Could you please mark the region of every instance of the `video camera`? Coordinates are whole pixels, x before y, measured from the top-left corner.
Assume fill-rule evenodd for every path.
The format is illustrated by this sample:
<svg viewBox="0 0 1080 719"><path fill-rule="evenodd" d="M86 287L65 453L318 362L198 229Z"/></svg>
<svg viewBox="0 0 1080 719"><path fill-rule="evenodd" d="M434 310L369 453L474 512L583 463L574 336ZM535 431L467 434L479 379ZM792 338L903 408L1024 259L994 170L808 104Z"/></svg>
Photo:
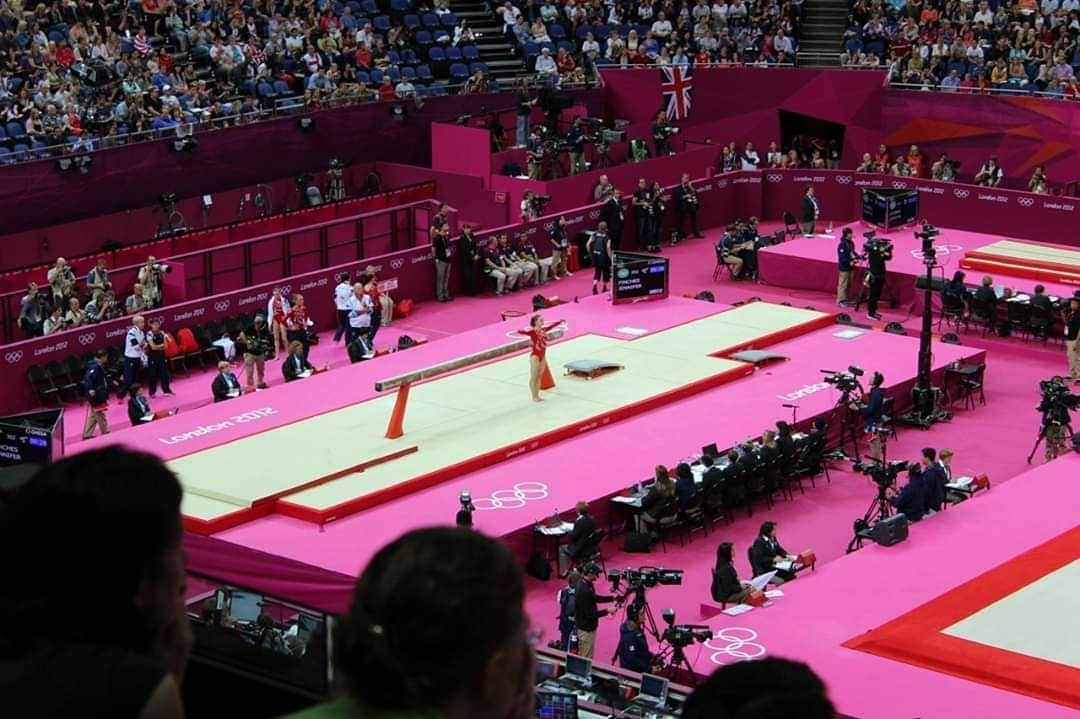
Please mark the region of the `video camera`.
<svg viewBox="0 0 1080 719"><path fill-rule="evenodd" d="M906 460L895 460L885 463L872 460L865 462L857 462L852 465L854 470L871 478L882 490L894 485L899 474L904 471L908 470L910 466Z"/></svg>
<svg viewBox="0 0 1080 719"><path fill-rule="evenodd" d="M670 570L656 567L644 566L637 569L614 569L608 570L607 577L612 586L612 591L617 591L621 583L625 581L631 589L638 587L654 587L658 585L682 585L684 570Z"/></svg>
<svg viewBox="0 0 1080 719"><path fill-rule="evenodd" d="M345 163L338 158L334 157L328 161L328 168L331 170L340 170L345 167Z"/></svg>
<svg viewBox="0 0 1080 719"><path fill-rule="evenodd" d="M921 249L923 262L928 266L934 267L936 259L936 251L934 245L934 240L941 232L930 223L924 221L921 230L915 232L915 237L922 241Z"/></svg>
<svg viewBox="0 0 1080 719"><path fill-rule="evenodd" d="M855 365L851 365L846 372L827 370L819 370L826 375L823 379L825 383L834 385L840 391L844 393L849 393L861 387L858 378L865 374L865 370Z"/></svg>
<svg viewBox="0 0 1080 719"><path fill-rule="evenodd" d="M712 631L707 625L683 624L675 624L676 613L674 609L663 609L662 618L668 626L664 631L661 637L661 641L667 642L673 646L682 648L688 646L694 642L704 643L712 637Z"/></svg>
<svg viewBox="0 0 1080 719"><path fill-rule="evenodd" d="M534 194L531 203L534 209L539 212L541 210L552 200L552 196L548 195Z"/></svg>
<svg viewBox="0 0 1080 719"><path fill-rule="evenodd" d="M875 231L871 230L863 234L865 240L862 252L866 255L874 254L879 256L884 262L893 259L894 246L892 242L886 238L877 237Z"/></svg>
<svg viewBox="0 0 1080 719"><path fill-rule="evenodd" d="M1065 379L1061 377L1053 377L1047 380L1040 381L1039 385L1041 396L1041 400L1037 410L1043 414L1045 423L1062 425L1069 424L1069 411L1076 411L1080 406L1080 396L1070 391Z"/></svg>
<svg viewBox="0 0 1080 719"><path fill-rule="evenodd" d="M654 137L662 137L667 138L679 134L681 128L669 125L658 125L654 131Z"/></svg>

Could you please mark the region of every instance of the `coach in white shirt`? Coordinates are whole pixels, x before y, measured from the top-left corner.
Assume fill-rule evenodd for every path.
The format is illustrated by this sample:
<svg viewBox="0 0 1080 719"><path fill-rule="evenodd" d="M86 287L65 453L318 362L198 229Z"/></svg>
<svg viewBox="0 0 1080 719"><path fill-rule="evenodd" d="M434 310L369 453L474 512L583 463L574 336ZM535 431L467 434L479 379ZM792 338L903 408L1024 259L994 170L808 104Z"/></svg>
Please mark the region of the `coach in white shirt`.
<svg viewBox="0 0 1080 719"><path fill-rule="evenodd" d="M752 142L748 141L742 154L741 155L741 166L742 170L757 170L760 164L760 159L758 153L754 150Z"/></svg>
<svg viewBox="0 0 1080 719"><path fill-rule="evenodd" d="M346 338L346 348L360 338L364 337L370 332L372 313L374 306L370 295L364 292L364 284L356 283L353 287L353 293L349 300L349 307L348 318L349 326ZM372 348L366 347L365 356L373 356Z"/></svg>
<svg viewBox="0 0 1080 719"><path fill-rule="evenodd" d="M146 345L146 339L144 329L145 321L142 315L135 315L132 319L132 325L128 330L125 337L123 356L123 379L121 385L118 389L118 398L122 400L126 397L128 388L137 380L139 371L147 364Z"/></svg>
<svg viewBox="0 0 1080 719"><path fill-rule="evenodd" d="M346 332L349 325L350 300L353 296L353 288L348 273L341 273L338 277L339 282L334 289L334 301L337 314L337 325L333 340L334 342L338 342Z"/></svg>

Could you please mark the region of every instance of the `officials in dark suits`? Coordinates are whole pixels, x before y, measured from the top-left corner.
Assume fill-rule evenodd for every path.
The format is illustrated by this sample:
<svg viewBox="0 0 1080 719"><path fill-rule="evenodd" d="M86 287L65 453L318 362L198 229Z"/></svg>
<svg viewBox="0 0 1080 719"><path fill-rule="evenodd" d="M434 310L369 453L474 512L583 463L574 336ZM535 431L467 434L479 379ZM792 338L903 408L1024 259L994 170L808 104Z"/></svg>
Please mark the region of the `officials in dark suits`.
<svg viewBox="0 0 1080 719"><path fill-rule="evenodd" d="M941 510L946 498L946 491L947 475L943 468L937 461L937 454L935 448L923 448L921 458L923 482L926 500L925 505L925 511L927 515Z"/></svg>
<svg viewBox="0 0 1080 719"><path fill-rule="evenodd" d="M919 521L923 516L926 505L926 486L924 482L922 470L919 465L913 465L909 471L909 479L907 484L898 492L891 490L890 503L911 522Z"/></svg>
<svg viewBox="0 0 1080 719"><path fill-rule="evenodd" d="M475 296L479 288L479 278L482 271L483 260L479 245L470 224L464 223L459 240L459 254L461 258L462 284L464 293L469 296Z"/></svg>
<svg viewBox="0 0 1080 719"><path fill-rule="evenodd" d="M702 484L701 491L703 495L707 497L719 490L721 484L724 478L723 471L720 467L715 466L714 460L712 456L706 454L702 456L700 461L705 468L702 477Z"/></svg>
<svg viewBox="0 0 1080 719"><path fill-rule="evenodd" d="M611 240L612 248L617 251L620 247L621 238L625 221L625 212L621 202L622 190L615 189L612 195L608 196L605 200L601 210L601 221L606 222Z"/></svg>
<svg viewBox="0 0 1080 719"><path fill-rule="evenodd" d="M314 372L314 367L304 358L303 351L303 346L299 341L295 341L289 344L288 354L282 365L282 371L285 381L289 382L307 377Z"/></svg>
<svg viewBox="0 0 1080 719"><path fill-rule="evenodd" d="M713 578L711 588L711 594L714 601L722 603L729 603L740 604L750 595L751 587L747 583L740 581L733 563L734 548L731 542L722 542L717 548L715 565L713 569Z"/></svg>
<svg viewBox="0 0 1080 719"><path fill-rule="evenodd" d="M816 221L820 216L820 208L814 190L812 186L807 186L803 195L800 216L800 220L804 236L814 234Z"/></svg>
<svg viewBox="0 0 1080 719"><path fill-rule="evenodd" d="M689 217L693 238L702 238L698 225L697 214L699 202L697 194L691 183L689 173L682 173L680 184L674 189L674 197L676 204L676 222L675 231L683 238L688 237L683 227Z"/></svg>
<svg viewBox="0 0 1080 719"><path fill-rule="evenodd" d="M242 393L241 385L234 373L230 372L230 364L226 361L220 361L218 364L219 373L215 376L211 386L214 402L218 402L233 398L239 397Z"/></svg>
<svg viewBox="0 0 1080 719"><path fill-rule="evenodd" d="M154 419L154 414L146 397L141 391L141 386L137 383L131 386L128 391L129 395L127 407L127 413L132 425L135 426L153 421Z"/></svg>
<svg viewBox="0 0 1080 719"><path fill-rule="evenodd" d="M592 517L588 503L580 500L576 505L577 516L575 520L568 543L560 548L558 560L560 567L560 576L566 575L571 560L580 560L586 558L581 556L582 551L586 549L597 528L596 519Z"/></svg>
<svg viewBox="0 0 1080 719"><path fill-rule="evenodd" d="M106 414L108 403L108 380L105 366L108 354L104 348L97 351L94 358L87 362L84 378L84 386L88 401L88 410L82 438L87 439L93 437L95 428L100 429L100 434L104 435L109 432Z"/></svg>
<svg viewBox="0 0 1080 719"><path fill-rule="evenodd" d="M777 571L771 583L778 584L794 579L795 575L793 571L777 569L775 563L796 559L794 555L789 554L779 542L775 535L776 523L767 520L761 526L759 534L751 546L749 552L749 558L752 570L755 576L759 576L768 572L775 570Z"/></svg>

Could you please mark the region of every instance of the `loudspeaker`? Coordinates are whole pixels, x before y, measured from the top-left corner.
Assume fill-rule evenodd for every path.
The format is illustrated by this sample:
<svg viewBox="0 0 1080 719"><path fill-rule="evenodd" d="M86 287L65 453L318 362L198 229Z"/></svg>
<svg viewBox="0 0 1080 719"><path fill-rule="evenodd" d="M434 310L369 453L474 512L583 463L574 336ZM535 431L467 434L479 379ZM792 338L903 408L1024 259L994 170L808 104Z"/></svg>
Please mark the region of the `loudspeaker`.
<svg viewBox="0 0 1080 719"><path fill-rule="evenodd" d="M881 520L874 524L870 531L870 535L874 542L882 546L890 546L906 540L908 533L908 521L905 515L897 514L885 520Z"/></svg>
<svg viewBox="0 0 1080 719"><path fill-rule="evenodd" d="M934 277L931 279L930 288L935 292L940 292L944 286L945 280L939 277ZM925 276L919 276L916 280L916 288L920 290L926 290L926 280Z"/></svg>

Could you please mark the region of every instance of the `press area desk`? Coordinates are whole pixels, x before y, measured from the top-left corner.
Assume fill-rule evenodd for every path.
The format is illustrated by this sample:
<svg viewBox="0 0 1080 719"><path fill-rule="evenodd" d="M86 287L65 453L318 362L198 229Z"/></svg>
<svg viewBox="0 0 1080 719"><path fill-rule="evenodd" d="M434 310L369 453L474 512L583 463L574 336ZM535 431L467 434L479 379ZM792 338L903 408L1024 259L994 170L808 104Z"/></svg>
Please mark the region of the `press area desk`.
<svg viewBox="0 0 1080 719"><path fill-rule="evenodd" d="M672 682L668 683L668 699L664 708L647 707L632 703L641 683L641 675L608 665L593 665L591 673L591 685L586 687L564 680L566 653L548 648L537 648L536 655L538 665L536 691L574 694L578 699L578 719L620 719L624 718L673 719L677 718L686 699L692 691L691 687Z"/></svg>

